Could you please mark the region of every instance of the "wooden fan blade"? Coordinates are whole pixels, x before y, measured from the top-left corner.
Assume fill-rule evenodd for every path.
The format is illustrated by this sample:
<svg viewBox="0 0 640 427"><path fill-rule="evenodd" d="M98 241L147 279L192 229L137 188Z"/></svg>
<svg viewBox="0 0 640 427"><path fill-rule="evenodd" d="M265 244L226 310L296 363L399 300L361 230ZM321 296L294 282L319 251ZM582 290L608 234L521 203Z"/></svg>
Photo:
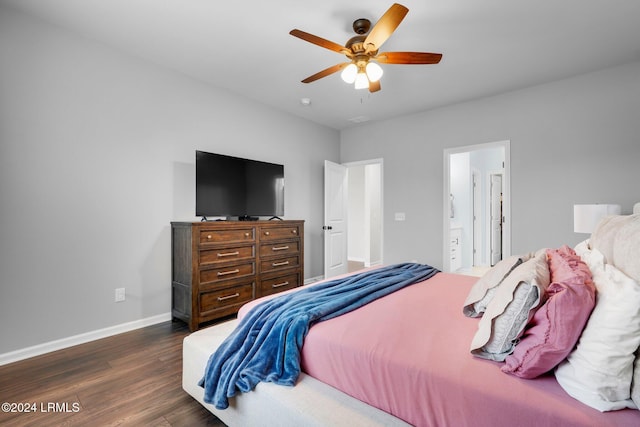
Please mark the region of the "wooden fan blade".
<svg viewBox="0 0 640 427"><path fill-rule="evenodd" d="M302 80L302 83L310 83L319 79L327 76L339 71L349 65L348 61L347 63L342 63L332 66Z"/></svg>
<svg viewBox="0 0 640 427"><path fill-rule="evenodd" d="M439 63L443 55L439 53L405 52L382 52L372 59L378 62L389 64L435 64Z"/></svg>
<svg viewBox="0 0 640 427"><path fill-rule="evenodd" d="M379 79L378 81L372 82L370 80L369 85L369 92L373 93L378 91L381 89L381 85Z"/></svg>
<svg viewBox="0 0 640 427"><path fill-rule="evenodd" d="M319 46L339 53L346 54L351 54L350 50L343 46L338 44L306 32L296 29L292 29L289 34L311 43Z"/></svg>
<svg viewBox="0 0 640 427"><path fill-rule="evenodd" d="M367 53L377 51L386 40L390 37L409 11L405 6L395 3L385 13L370 31L364 42L364 46Z"/></svg>

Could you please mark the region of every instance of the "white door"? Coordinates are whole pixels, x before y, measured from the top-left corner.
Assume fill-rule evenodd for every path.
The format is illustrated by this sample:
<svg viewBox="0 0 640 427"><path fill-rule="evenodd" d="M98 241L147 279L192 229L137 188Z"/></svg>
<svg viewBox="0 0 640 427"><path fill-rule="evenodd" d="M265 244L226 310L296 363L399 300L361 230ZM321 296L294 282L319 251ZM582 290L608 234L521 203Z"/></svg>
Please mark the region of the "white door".
<svg viewBox="0 0 640 427"><path fill-rule="evenodd" d="M482 243L481 208L481 201L480 172L477 170L472 170L472 198L473 196L472 206L473 242L472 246L473 256L472 266L477 266L482 265L483 253Z"/></svg>
<svg viewBox="0 0 640 427"><path fill-rule="evenodd" d="M491 264L492 266L498 263L502 258L502 185L502 176L498 174L491 174L491 183L490 196L491 200L490 215L490 223L491 237L490 241L491 251Z"/></svg>
<svg viewBox="0 0 640 427"><path fill-rule="evenodd" d="M324 224L323 228L324 238L324 277L327 278L348 272L347 249L347 221L348 215L347 192L347 170L345 166L325 160L324 191Z"/></svg>

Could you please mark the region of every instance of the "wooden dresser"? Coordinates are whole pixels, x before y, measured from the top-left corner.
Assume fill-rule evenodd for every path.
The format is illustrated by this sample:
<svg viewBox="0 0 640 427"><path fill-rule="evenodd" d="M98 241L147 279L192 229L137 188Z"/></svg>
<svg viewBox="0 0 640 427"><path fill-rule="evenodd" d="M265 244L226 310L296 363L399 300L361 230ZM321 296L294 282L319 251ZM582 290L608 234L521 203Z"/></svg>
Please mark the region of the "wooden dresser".
<svg viewBox="0 0 640 427"><path fill-rule="evenodd" d="M256 298L301 286L304 279L303 261L304 235L304 221L290 220L262 221L171 222L172 260L172 317L187 322L191 331L197 330L202 323L236 313L242 305Z"/></svg>

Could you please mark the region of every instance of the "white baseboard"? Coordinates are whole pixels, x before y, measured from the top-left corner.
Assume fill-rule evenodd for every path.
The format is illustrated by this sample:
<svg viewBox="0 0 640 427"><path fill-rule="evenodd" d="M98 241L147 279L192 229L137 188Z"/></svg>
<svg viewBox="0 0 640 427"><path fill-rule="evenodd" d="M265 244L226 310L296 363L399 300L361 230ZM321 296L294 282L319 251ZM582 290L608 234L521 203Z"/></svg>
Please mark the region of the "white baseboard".
<svg viewBox="0 0 640 427"><path fill-rule="evenodd" d="M322 276L318 276L310 278L305 279L303 284L306 285L308 285L319 281L324 279L324 275L320 275Z"/></svg>
<svg viewBox="0 0 640 427"><path fill-rule="evenodd" d="M5 353L0 355L0 366L37 356L47 353L81 344L103 338L111 336L171 320L171 312L166 313L101 329L33 346Z"/></svg>

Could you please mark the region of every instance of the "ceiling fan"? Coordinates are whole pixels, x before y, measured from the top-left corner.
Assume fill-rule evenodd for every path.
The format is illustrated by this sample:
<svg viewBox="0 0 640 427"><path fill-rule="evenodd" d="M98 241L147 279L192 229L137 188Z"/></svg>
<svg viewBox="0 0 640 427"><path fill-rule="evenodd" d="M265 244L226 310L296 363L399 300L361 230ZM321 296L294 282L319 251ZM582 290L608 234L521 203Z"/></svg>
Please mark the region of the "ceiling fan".
<svg viewBox="0 0 640 427"><path fill-rule="evenodd" d="M347 83L355 83L355 89L361 89L368 88L370 92L380 91L380 78L384 70L375 62L386 64L436 64L440 62L442 54L438 53L410 52L379 52L380 47L390 37L409 11L405 6L394 3L372 28L369 20L364 18L358 19L353 23L353 28L357 35L353 37L343 46L325 39L297 29L293 29L290 34L301 39L330 50L346 55L349 61L332 66L308 77L301 82L309 83L342 70L341 77Z"/></svg>

